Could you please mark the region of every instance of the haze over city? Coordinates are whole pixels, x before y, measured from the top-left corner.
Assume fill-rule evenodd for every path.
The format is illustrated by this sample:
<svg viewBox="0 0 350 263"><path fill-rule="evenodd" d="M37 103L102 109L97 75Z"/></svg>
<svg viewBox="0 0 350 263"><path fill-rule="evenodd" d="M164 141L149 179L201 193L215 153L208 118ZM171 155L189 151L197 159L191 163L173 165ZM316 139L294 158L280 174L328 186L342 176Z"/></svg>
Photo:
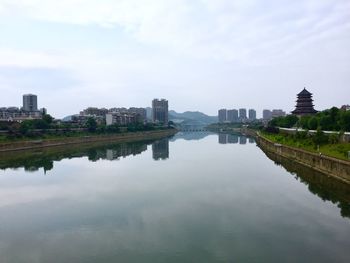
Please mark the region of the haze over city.
<svg viewBox="0 0 350 263"><path fill-rule="evenodd" d="M260 118L263 108L280 108L288 112L294 110L296 95L304 86L314 94L315 109L320 110L348 103L350 74L350 2L345 0L331 1L229 1L183 0L171 1L149 0L141 1L131 0L123 1L71 0L67 1L33 0L0 0L0 91L7 96L0 96L0 106L20 106L22 94L33 93L39 95L39 107L46 107L52 116L63 117L90 106L107 107L151 106L152 98L168 98L170 108L177 111L198 110L214 116L219 108L255 108Z"/></svg>

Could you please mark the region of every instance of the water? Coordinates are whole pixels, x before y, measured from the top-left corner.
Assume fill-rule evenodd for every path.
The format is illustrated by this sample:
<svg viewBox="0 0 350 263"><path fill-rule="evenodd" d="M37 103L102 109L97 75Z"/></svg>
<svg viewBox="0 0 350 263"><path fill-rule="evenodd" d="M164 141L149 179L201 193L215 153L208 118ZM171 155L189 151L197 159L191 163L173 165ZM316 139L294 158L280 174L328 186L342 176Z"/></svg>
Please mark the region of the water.
<svg viewBox="0 0 350 263"><path fill-rule="evenodd" d="M172 138L154 142L58 148L39 151L0 155L0 262L6 263L37 262L350 262L350 187L270 153L266 154L257 147L253 139L235 135L200 133L181 133Z"/></svg>

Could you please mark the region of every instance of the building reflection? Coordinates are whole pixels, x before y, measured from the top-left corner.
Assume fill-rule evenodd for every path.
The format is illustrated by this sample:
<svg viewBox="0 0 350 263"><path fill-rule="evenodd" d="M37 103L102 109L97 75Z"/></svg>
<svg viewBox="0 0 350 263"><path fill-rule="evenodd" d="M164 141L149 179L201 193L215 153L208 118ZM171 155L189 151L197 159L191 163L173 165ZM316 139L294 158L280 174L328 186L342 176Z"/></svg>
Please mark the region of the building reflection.
<svg viewBox="0 0 350 263"><path fill-rule="evenodd" d="M94 162L102 159L107 160L117 160L121 157L125 158L130 155L137 155L147 150L147 142L136 142L134 143L109 144L101 143L91 145L67 146L52 148L42 149L34 151L13 152L0 154L0 169L5 169L12 168L14 169L23 167L25 171L32 172L37 171L42 167L45 173L53 169L55 161L60 161L64 159L70 159L75 158L88 157L88 160Z"/></svg>
<svg viewBox="0 0 350 263"><path fill-rule="evenodd" d="M205 131L199 131L195 132L189 131L180 131L172 137L168 139L170 140L169 141L173 142L179 139L183 139L188 141L193 140L200 140L210 135L216 134L216 133Z"/></svg>
<svg viewBox="0 0 350 263"><path fill-rule="evenodd" d="M121 157L125 158L126 157L130 155L135 155L140 154L148 149L146 144L141 145L129 144L121 144L119 148L109 149L106 150L106 159L109 160L117 160Z"/></svg>
<svg viewBox="0 0 350 263"><path fill-rule="evenodd" d="M240 136L239 140L239 144L242 144L243 145L247 143L247 137L243 136Z"/></svg>
<svg viewBox="0 0 350 263"><path fill-rule="evenodd" d="M253 138L244 136L243 135L233 134L219 133L218 136L218 140L219 144L238 144L238 143L243 145L247 143L247 138L249 141L249 143L253 143L255 142Z"/></svg>
<svg viewBox="0 0 350 263"><path fill-rule="evenodd" d="M227 144L228 138L227 140L228 134L220 133L218 135L218 140L219 144Z"/></svg>
<svg viewBox="0 0 350 263"><path fill-rule="evenodd" d="M165 160L169 158L169 139L167 138L159 140L158 140L152 143L152 155L154 160Z"/></svg>
<svg viewBox="0 0 350 263"><path fill-rule="evenodd" d="M239 136L235 134L228 134L227 139L227 143L232 144L237 144L239 140Z"/></svg>

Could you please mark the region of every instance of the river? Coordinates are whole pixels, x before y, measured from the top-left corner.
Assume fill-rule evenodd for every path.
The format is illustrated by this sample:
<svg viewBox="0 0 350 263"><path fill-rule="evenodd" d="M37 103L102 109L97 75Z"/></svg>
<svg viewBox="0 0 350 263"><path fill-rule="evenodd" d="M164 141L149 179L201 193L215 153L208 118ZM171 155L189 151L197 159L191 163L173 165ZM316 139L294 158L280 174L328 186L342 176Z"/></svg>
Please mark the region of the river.
<svg viewBox="0 0 350 263"><path fill-rule="evenodd" d="M236 135L195 132L177 134L171 138L136 143L85 145L23 152L0 154L0 263L72 262L326 262L350 262L350 186L270 153L265 153L256 146L254 139Z"/></svg>

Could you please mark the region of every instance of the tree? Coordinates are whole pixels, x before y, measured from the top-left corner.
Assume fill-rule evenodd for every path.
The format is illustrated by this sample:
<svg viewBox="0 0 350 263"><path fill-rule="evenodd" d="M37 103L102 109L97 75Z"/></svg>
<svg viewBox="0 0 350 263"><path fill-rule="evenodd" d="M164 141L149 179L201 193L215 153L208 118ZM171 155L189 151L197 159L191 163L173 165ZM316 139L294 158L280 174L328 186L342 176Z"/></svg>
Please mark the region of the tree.
<svg viewBox="0 0 350 263"><path fill-rule="evenodd" d="M311 130L316 130L318 127L318 121L317 117L314 116L310 118L308 122L308 128Z"/></svg>
<svg viewBox="0 0 350 263"><path fill-rule="evenodd" d="M290 128L294 126L298 121L298 117L295 115L286 115L288 116L283 116L277 117L271 120L269 123L270 126L277 127Z"/></svg>
<svg viewBox="0 0 350 263"><path fill-rule="evenodd" d="M53 119L53 117L52 116L48 114L44 114L42 118L43 120L44 121L48 124L50 125L52 123Z"/></svg>
<svg viewBox="0 0 350 263"><path fill-rule="evenodd" d="M315 145L319 145L324 144L328 142L328 137L322 132L320 128L318 128L316 133L312 136L312 139Z"/></svg>
<svg viewBox="0 0 350 263"><path fill-rule="evenodd" d="M19 131L24 135L25 134L29 132L29 130L33 129L33 122L29 120L25 120L27 121L24 121L21 123Z"/></svg>
<svg viewBox="0 0 350 263"><path fill-rule="evenodd" d="M309 129L308 123L311 117L309 116L303 116L299 119L298 126L299 127L300 127L304 129Z"/></svg>
<svg viewBox="0 0 350 263"><path fill-rule="evenodd" d="M97 128L97 123L95 119L91 117L89 117L86 123L86 127L87 127L89 132L95 132Z"/></svg>
<svg viewBox="0 0 350 263"><path fill-rule="evenodd" d="M283 123L281 124L285 125L281 127L289 128L293 127L298 121L298 117L295 115L287 115L284 119Z"/></svg>
<svg viewBox="0 0 350 263"><path fill-rule="evenodd" d="M321 126L322 130L333 130L334 125L334 121L332 120L331 116L327 115L328 116L321 116L319 120L320 128Z"/></svg>
<svg viewBox="0 0 350 263"><path fill-rule="evenodd" d="M49 128L49 124L45 121L42 119L39 119L31 121L33 122L33 126L37 129L45 129Z"/></svg>
<svg viewBox="0 0 350 263"><path fill-rule="evenodd" d="M340 126L341 130L348 131L350 131L350 111L341 111L339 121Z"/></svg>

